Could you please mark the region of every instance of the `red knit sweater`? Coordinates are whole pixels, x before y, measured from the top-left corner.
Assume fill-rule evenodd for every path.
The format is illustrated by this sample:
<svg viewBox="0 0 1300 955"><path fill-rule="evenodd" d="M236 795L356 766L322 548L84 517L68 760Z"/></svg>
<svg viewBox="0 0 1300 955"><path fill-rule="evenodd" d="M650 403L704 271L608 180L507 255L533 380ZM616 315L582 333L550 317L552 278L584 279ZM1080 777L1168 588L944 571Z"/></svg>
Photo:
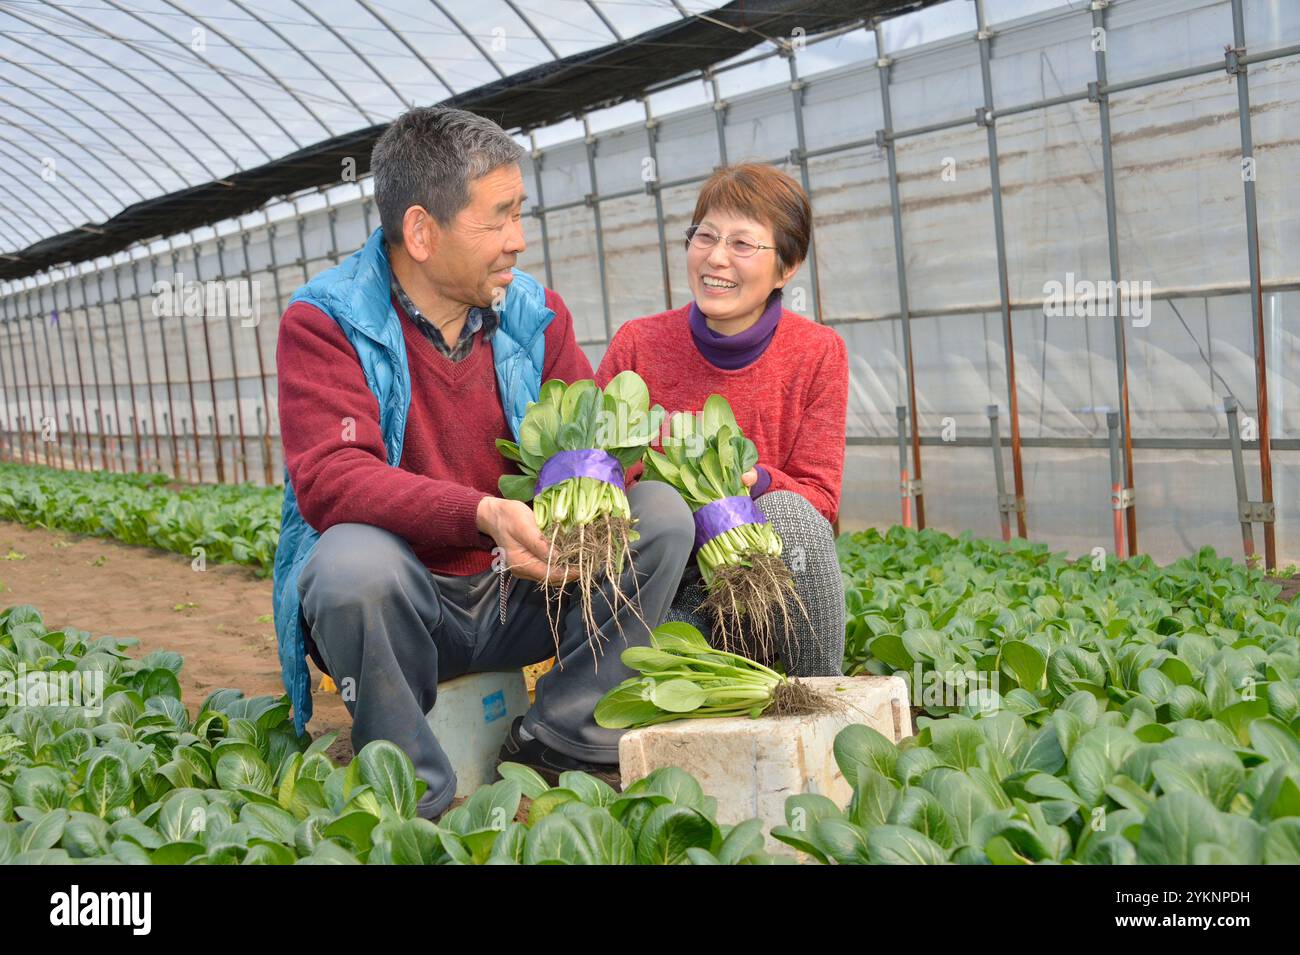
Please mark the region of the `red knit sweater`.
<svg viewBox="0 0 1300 955"><path fill-rule="evenodd" d="M490 569L492 541L476 529L476 509L481 498L498 493L498 477L518 471L495 450L495 438L511 438L495 376L491 343L477 333L471 355L456 363L440 354L398 306L411 374L412 395L399 468L387 465L376 398L368 387L355 352L338 323L314 306L300 302L287 308L280 326L276 352L281 435L287 469L304 519L319 532L341 522L370 523L407 539L418 558L432 571L461 577ZM556 377L568 382L593 377L590 363L576 343L571 315L559 295L547 289L546 304L556 315L545 331L544 381Z"/></svg>
<svg viewBox="0 0 1300 955"><path fill-rule="evenodd" d="M603 386L620 371L631 369L641 375L649 387L651 399L669 411L699 412L710 394L719 393L727 398L744 433L757 445L759 464L771 474L770 490L791 490L803 496L831 522L838 512L845 452L848 373L846 344L834 330L784 309L772 340L757 361L739 370L719 369L704 358L695 345L688 322L689 305L671 311L628 321L617 332L598 368L597 383Z"/></svg>

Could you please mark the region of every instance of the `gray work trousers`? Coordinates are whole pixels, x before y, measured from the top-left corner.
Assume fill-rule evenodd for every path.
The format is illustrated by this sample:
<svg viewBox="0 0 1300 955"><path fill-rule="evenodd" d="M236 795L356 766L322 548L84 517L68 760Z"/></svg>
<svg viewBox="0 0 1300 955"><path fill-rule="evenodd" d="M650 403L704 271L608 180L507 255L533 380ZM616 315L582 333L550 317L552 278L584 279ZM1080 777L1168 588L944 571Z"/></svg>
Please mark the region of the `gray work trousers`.
<svg viewBox="0 0 1300 955"><path fill-rule="evenodd" d="M592 763L617 763L620 731L599 727L592 716L596 704L607 691L634 673L618 659L625 646L648 645L649 631L622 603L616 616L607 604L613 582L602 582L607 596L593 595L602 653L592 653L572 586L562 604L559 652L550 631L542 588L534 582L516 578L510 590L505 625L500 624L498 575L492 570L462 578L430 573L402 537L369 524L343 523L326 529L300 575L299 588L304 623L332 678L345 691L343 700L353 719L352 742L356 752L373 739L390 739L411 758L418 777L429 784L416 809L420 816L435 817L450 805L457 785L453 770L425 718L436 702L438 682L473 672L511 670L558 656L558 665L537 684L535 702L524 717L523 727L546 746L571 757ZM631 598L639 584L641 614L651 628L662 622L677 590L693 544L694 526L690 510L676 491L664 483L643 482L627 492L640 539L631 545L636 581L628 567L616 585Z"/></svg>

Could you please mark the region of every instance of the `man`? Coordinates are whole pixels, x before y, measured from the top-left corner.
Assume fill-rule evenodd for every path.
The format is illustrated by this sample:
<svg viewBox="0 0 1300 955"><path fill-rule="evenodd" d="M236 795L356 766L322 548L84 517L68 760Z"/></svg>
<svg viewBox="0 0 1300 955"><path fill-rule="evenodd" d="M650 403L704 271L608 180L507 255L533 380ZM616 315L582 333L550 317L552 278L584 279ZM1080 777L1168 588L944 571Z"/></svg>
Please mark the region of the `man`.
<svg viewBox="0 0 1300 955"><path fill-rule="evenodd" d="M300 733L312 715L307 654L339 684L353 721L353 748L383 737L403 748L428 786L416 811L436 819L455 797L455 775L424 717L436 701L438 682L469 672L515 669L556 655L540 583L546 577L549 548L528 505L496 497L498 477L515 469L495 450L495 438L517 438L524 411L544 380L592 378L592 367L576 343L571 315L559 296L513 266L525 246L521 218L525 200L518 145L495 123L461 110L419 107L398 118L380 138L371 155L380 225L361 250L298 289L283 317L277 347L279 410L286 467L286 490L275 570L274 603L281 667ZM598 619L606 652L594 660L577 606L564 605L558 666L538 684L535 704L511 729L503 753L554 780L563 769L581 769L616 781L618 732L597 727L591 714L601 695L631 673L617 658L625 645L644 644L671 604L691 548L694 530L688 506L667 486L646 484L628 493L641 538L633 547L634 569L609 582ZM613 586L633 596L639 586L641 621L613 598ZM494 573L494 555L510 574Z"/></svg>

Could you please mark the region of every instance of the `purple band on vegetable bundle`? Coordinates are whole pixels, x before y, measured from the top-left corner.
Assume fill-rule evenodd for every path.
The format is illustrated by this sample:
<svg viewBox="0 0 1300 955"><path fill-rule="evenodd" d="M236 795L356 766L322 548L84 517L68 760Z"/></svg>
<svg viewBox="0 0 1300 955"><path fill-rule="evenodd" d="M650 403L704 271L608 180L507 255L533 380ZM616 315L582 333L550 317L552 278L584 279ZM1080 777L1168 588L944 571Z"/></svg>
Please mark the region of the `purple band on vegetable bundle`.
<svg viewBox="0 0 1300 955"><path fill-rule="evenodd" d="M694 520L696 528L695 546L697 550L709 541L727 531L746 524L767 523L767 518L749 496L731 496L706 504L694 513Z"/></svg>
<svg viewBox="0 0 1300 955"><path fill-rule="evenodd" d="M547 488L570 478L584 477L606 482L621 489L625 484L623 468L616 458L604 451L595 449L580 449L569 451L559 451L548 459L540 470L535 487L535 495L539 495Z"/></svg>

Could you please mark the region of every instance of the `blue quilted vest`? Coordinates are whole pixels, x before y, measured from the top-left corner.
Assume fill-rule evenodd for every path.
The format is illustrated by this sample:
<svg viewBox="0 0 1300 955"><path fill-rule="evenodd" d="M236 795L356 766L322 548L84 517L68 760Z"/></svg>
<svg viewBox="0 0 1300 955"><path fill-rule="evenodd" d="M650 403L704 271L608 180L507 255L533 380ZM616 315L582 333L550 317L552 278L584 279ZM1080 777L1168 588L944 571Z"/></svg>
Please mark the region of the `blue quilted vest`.
<svg viewBox="0 0 1300 955"><path fill-rule="evenodd" d="M306 301L332 317L341 327L356 352L369 388L377 398L388 465L397 467L401 459L411 395L410 375L400 319L391 303L389 259L382 229L376 229L362 248L337 266L318 274L296 291L290 302ZM312 713L311 691L297 581L321 534L302 518L286 467L280 536L273 569L273 609L283 683L290 698L296 732L303 733ZM492 339L495 373L507 420L517 440L527 404L538 399L544 362L545 330L555 313L546 306L544 286L527 274L516 269L500 312L500 324Z"/></svg>

